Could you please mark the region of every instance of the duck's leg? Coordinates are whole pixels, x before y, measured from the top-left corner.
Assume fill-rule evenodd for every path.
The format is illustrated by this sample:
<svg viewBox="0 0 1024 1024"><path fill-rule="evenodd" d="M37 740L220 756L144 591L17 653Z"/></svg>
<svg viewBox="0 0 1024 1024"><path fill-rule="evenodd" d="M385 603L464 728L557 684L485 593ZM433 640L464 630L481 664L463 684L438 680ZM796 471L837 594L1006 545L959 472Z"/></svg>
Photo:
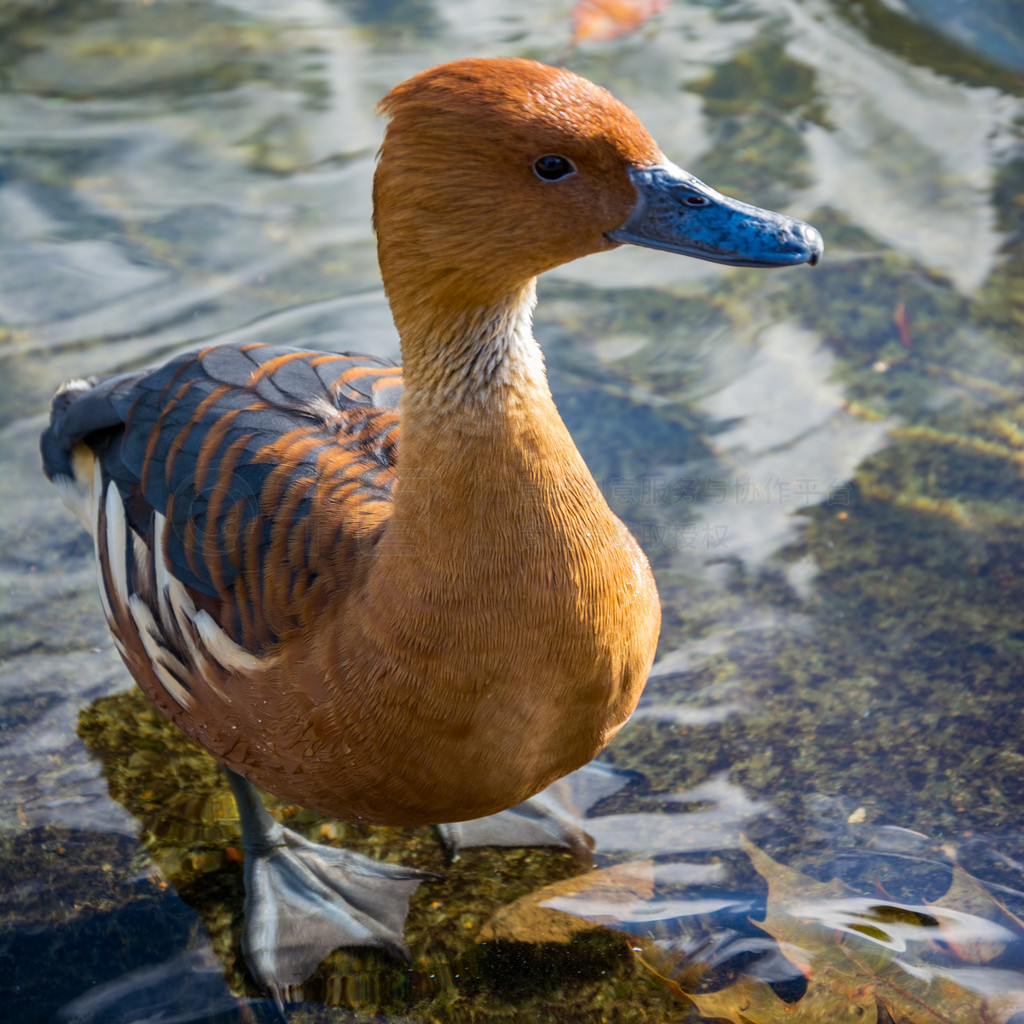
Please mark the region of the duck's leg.
<svg viewBox="0 0 1024 1024"><path fill-rule="evenodd" d="M484 818L438 826L442 840L451 858L456 860L461 849L485 846L568 846L581 861L589 861L593 850L593 841L583 827L585 813L596 803L620 789L634 778L632 774L607 765L593 762L559 780L533 797L507 810Z"/></svg>
<svg viewBox="0 0 1024 1024"><path fill-rule="evenodd" d="M313 843L278 823L265 808L256 789L239 775L225 768L239 810L245 859L244 866L245 900L242 948L250 973L282 1006L282 993L305 980L330 951L343 946L368 946L382 948L398 958L410 959L403 932L410 896L421 881L438 876L420 870L379 862L353 852Z"/></svg>

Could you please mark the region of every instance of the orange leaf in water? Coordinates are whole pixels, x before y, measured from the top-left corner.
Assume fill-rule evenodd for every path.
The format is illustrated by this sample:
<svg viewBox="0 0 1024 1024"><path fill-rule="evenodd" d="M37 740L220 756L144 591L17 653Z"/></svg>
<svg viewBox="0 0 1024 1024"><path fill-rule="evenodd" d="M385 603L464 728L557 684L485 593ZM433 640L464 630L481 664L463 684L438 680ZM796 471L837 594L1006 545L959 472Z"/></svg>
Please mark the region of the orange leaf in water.
<svg viewBox="0 0 1024 1024"><path fill-rule="evenodd" d="M654 890L654 873L652 861L627 863L591 872L554 883L516 901L498 911L484 926L478 936L479 941L502 939L521 942L553 942L568 943L576 933L604 926L615 927L637 904L650 899Z"/></svg>
<svg viewBox="0 0 1024 1024"><path fill-rule="evenodd" d="M955 865L950 886L945 896L934 904L937 910L938 927L947 946L958 959L971 964L984 964L996 959L1005 952L1008 936L1013 937L1009 930L1024 931L1024 923L999 902L979 881L959 866ZM942 914L944 907L958 912L956 916ZM979 928L979 923L989 923L989 928ZM965 920L969 927L962 927Z"/></svg>
<svg viewBox="0 0 1024 1024"><path fill-rule="evenodd" d="M895 306L893 317L893 321L898 331L901 345L909 351L912 347L912 338L910 324L906 310L905 303L901 301Z"/></svg>
<svg viewBox="0 0 1024 1024"><path fill-rule="evenodd" d="M573 44L584 40L597 41L610 40L634 31L650 18L664 10L668 5L669 0L576 0L573 9Z"/></svg>

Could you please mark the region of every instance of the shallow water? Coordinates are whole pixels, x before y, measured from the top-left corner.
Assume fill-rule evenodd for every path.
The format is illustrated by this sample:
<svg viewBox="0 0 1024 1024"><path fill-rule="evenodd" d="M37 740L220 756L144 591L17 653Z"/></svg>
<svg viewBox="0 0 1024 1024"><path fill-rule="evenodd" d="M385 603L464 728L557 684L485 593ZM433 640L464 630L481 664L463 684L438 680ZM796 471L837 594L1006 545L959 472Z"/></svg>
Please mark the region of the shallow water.
<svg viewBox="0 0 1024 1024"><path fill-rule="evenodd" d="M11 1021L273 1020L236 954L241 893L233 808L217 772L133 693L102 623L88 540L38 471L37 440L52 389L64 378L137 366L214 339L268 340L399 355L377 274L368 211L379 96L415 70L466 54L558 57L629 102L672 158L723 191L809 219L827 238L823 265L776 272L728 270L659 253L621 250L565 267L542 280L537 325L559 407L610 501L646 546L665 606L660 653L642 707L602 759L628 772L586 811L597 870L555 850L470 850L449 866L433 829L359 829L282 807L293 827L446 875L416 893L408 928L413 965L343 951L306 984L294 1020L348 1020L351 1008L399 1020L697 1020L685 992L721 994L704 1012L775 1021L787 1006L803 1020L1011 1020L1024 1004L1024 720L1019 693L1024 585L1024 188L1022 28L1011 4L968 5L991 16L968 24L962 4L912 5L916 20L877 0L677 3L629 36L570 47L569 5L470 0L73 3L10 0L0 8L0 498L0 652L0 996Z"/></svg>

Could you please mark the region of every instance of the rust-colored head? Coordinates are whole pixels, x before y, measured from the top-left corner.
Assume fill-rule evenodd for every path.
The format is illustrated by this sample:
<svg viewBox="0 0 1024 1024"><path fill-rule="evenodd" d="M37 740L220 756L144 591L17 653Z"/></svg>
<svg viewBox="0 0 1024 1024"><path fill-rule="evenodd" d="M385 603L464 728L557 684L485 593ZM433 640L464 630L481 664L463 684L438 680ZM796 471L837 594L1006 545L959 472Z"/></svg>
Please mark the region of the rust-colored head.
<svg viewBox="0 0 1024 1024"><path fill-rule="evenodd" d="M396 86L379 105L390 121L381 149L374 184L375 222L382 271L393 305L434 297L453 310L489 303L521 288L540 272L588 253L614 247L605 234L628 219L638 196L628 169L656 165L664 157L634 114L605 90L569 71L522 59L465 59L429 69Z"/></svg>

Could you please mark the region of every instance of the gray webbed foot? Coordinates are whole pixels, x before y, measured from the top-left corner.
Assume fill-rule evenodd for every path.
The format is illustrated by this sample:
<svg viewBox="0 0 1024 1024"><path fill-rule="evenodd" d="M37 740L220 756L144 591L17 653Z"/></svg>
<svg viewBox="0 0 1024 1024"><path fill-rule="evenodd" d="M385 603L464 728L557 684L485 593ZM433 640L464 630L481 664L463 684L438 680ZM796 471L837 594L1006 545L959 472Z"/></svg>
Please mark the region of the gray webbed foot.
<svg viewBox="0 0 1024 1024"><path fill-rule="evenodd" d="M438 826L441 837L451 859L456 860L462 849L485 846L556 846L570 848L581 861L589 861L593 848L593 841L583 827L585 813L599 801L616 792L633 779L631 773L603 764L592 762L553 784L535 796L509 809L484 818Z"/></svg>
<svg viewBox="0 0 1024 1024"><path fill-rule="evenodd" d="M376 861L357 853L313 843L281 825L268 814L252 785L228 771L241 816L245 863L244 867L245 897L242 949L250 972L282 1008L282 993L304 981L333 949L348 946L377 947L401 959L411 959L402 933L411 895L421 881L438 876L420 870Z"/></svg>

